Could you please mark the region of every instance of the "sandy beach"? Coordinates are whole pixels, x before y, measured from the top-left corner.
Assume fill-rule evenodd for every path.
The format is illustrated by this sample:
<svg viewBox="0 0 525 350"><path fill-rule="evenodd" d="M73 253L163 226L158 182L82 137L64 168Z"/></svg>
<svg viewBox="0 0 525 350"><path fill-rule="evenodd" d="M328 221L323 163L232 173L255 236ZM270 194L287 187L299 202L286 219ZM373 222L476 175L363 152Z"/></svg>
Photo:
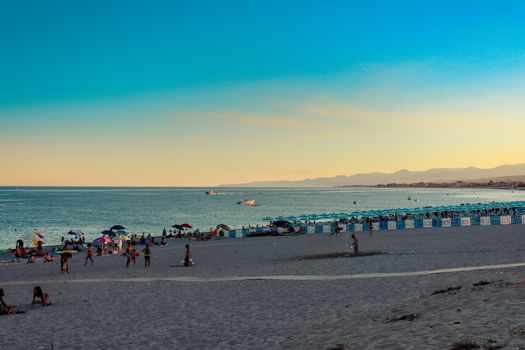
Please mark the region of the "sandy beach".
<svg viewBox="0 0 525 350"><path fill-rule="evenodd" d="M471 341L482 345L515 349L525 346L525 284L515 283L525 279L525 225L376 232L371 238L366 232L358 235L361 251L379 254L354 258L345 256L351 243L345 235L337 238L320 235L234 239L191 243L196 266L182 267L185 240L170 240L168 246L153 247L152 268L144 269L142 256L135 265L125 270L125 258L118 256L95 257L95 266L83 266L85 253L74 254L69 274L60 274L59 262L30 264L20 263L1 263L0 268L0 288L4 288L7 302L25 313L0 317L0 348L5 349L146 349L150 348L209 349L448 349L456 342ZM53 306L30 308L33 285L40 285L50 296ZM476 286L482 280L490 283Z"/></svg>

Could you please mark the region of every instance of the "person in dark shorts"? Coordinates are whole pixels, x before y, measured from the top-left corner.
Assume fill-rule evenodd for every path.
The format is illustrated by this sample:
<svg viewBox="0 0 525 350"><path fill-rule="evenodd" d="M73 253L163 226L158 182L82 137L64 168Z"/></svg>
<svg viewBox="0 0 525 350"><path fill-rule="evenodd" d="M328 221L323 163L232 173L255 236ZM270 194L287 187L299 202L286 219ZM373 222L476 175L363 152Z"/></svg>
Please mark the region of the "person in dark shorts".
<svg viewBox="0 0 525 350"><path fill-rule="evenodd" d="M128 268L132 259L133 255L133 251L131 245L128 245L126 249L125 255L127 259L126 262L126 268Z"/></svg>
<svg viewBox="0 0 525 350"><path fill-rule="evenodd" d="M146 244L146 246L142 251L143 255L144 253L145 268L149 268L151 264L151 252L150 245L148 244Z"/></svg>

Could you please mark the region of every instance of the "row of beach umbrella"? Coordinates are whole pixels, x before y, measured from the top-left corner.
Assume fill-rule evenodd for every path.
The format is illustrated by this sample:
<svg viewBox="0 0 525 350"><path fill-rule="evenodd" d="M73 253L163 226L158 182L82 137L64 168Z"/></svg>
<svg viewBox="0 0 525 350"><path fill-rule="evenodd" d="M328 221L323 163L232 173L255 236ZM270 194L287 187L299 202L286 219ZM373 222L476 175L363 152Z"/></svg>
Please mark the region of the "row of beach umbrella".
<svg viewBox="0 0 525 350"><path fill-rule="evenodd" d="M448 211L471 212L475 211L502 208L525 208L525 201L517 201L513 202L501 202L483 203L456 205L429 207L431 206L415 208L397 208L377 210L368 210L354 211L350 213L343 212L338 213L305 214L294 216L288 216L266 217L262 218L263 221L276 221L280 220L297 221L329 220L342 219L353 217L375 217L393 215L430 213Z"/></svg>

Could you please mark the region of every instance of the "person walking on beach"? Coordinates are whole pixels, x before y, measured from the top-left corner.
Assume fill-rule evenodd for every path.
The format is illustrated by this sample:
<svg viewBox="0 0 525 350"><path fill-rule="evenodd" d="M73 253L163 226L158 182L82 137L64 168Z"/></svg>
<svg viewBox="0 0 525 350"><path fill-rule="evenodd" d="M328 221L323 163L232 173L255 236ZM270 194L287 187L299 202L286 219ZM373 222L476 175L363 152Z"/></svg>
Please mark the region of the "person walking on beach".
<svg viewBox="0 0 525 350"><path fill-rule="evenodd" d="M336 236L334 237L338 237L340 236L341 228L337 222L335 224L335 228L334 232L330 233L329 236L330 237L334 235Z"/></svg>
<svg viewBox="0 0 525 350"><path fill-rule="evenodd" d="M148 245L147 243L145 247L142 251L143 255L144 253L145 268L149 268L151 264L151 259L150 261L151 255L151 251L149 243Z"/></svg>
<svg viewBox="0 0 525 350"><path fill-rule="evenodd" d="M373 223L371 219L368 219L368 226L369 232L369 236L373 236Z"/></svg>
<svg viewBox="0 0 525 350"><path fill-rule="evenodd" d="M353 240L354 256L356 256L356 258L359 254L359 242L355 235L356 234L352 234L351 236Z"/></svg>
<svg viewBox="0 0 525 350"><path fill-rule="evenodd" d="M93 266L94 263L92 257L93 251L93 247L92 249L91 243L88 243L87 248L87 254L85 259L85 263L84 266L86 266L88 261L89 260L90 260Z"/></svg>
<svg viewBox="0 0 525 350"><path fill-rule="evenodd" d="M184 263L184 266L189 267L187 266L191 266L192 260L192 254L188 243L184 246L186 247Z"/></svg>

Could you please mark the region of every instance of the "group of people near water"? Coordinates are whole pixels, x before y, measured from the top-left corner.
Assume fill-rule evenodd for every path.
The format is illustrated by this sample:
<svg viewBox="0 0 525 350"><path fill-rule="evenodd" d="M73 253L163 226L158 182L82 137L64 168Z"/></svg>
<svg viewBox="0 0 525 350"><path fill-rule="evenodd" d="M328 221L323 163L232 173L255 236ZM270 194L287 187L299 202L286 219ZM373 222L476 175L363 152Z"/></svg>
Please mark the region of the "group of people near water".
<svg viewBox="0 0 525 350"><path fill-rule="evenodd" d="M144 234L139 238L135 235L131 236L131 239L124 241L126 246L122 252L122 240L114 240L112 245L113 251L109 245L105 243L98 245L96 255L101 256L107 254L122 255L126 257L126 268L130 267L131 261L135 265L141 252L143 256L145 269L151 267L152 250L152 246L157 245L165 245L166 243L162 236L160 242L156 241L154 237L150 235L146 236ZM44 250L43 246L40 241L35 249L32 250L24 246L24 241L19 239L16 243L16 247L14 250L16 261L20 263L20 258L24 257L27 258L27 263L35 263L37 257L42 257L42 262L51 262L55 259L52 254ZM63 240L63 244L60 255L60 269L61 273L69 273L69 265L74 253L84 251L83 247L85 240L83 237L78 240ZM94 244L87 242L84 266L88 265L88 263L94 264ZM186 243L186 248L184 266L192 266L192 254L189 245ZM139 253L136 247L138 245L144 245L144 248ZM75 249L71 248L74 244Z"/></svg>
<svg viewBox="0 0 525 350"><path fill-rule="evenodd" d="M35 286L33 289L33 296L31 306L32 308L36 304L40 304L43 306L48 306L52 304L47 293L44 292L40 286ZM0 288L0 315L10 314L18 312L15 307L10 305L5 301L6 295L3 288Z"/></svg>

